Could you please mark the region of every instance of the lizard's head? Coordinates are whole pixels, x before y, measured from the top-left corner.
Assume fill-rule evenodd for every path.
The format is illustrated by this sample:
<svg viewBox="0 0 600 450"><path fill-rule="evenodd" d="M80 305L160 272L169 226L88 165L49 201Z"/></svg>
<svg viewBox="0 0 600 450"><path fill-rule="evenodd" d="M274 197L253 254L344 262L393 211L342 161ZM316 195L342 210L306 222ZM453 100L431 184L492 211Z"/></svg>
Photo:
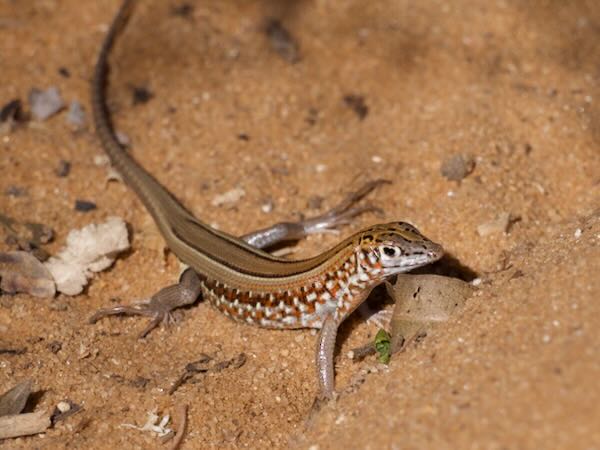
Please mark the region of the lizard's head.
<svg viewBox="0 0 600 450"><path fill-rule="evenodd" d="M394 222L386 224L376 225L360 233L359 243L363 257L361 263L368 265L380 267L386 276L409 271L436 261L442 257L444 252L442 246L430 240L424 236L413 226L404 222Z"/></svg>

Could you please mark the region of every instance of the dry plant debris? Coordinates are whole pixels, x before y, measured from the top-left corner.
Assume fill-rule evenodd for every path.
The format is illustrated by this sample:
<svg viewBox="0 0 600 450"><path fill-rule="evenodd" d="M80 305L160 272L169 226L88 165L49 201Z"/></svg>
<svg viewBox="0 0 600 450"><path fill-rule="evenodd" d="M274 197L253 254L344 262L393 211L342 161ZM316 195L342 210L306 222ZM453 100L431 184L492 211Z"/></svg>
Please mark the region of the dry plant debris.
<svg viewBox="0 0 600 450"><path fill-rule="evenodd" d="M125 223L121 218L111 217L106 222L99 224L90 224L81 229L71 231L67 237L67 245L57 255L50 258L45 264L52 275L56 283L57 290L68 295L75 295L80 294L93 273L104 270L112 265L117 255L130 247L127 228Z"/></svg>

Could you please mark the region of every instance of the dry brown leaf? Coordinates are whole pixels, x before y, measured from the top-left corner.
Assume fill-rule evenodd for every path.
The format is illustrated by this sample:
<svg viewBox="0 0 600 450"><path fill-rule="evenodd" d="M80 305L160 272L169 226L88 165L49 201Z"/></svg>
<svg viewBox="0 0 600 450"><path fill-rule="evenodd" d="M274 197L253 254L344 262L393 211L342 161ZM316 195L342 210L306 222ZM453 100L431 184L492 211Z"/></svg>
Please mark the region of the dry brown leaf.
<svg viewBox="0 0 600 450"><path fill-rule="evenodd" d="M32 380L27 380L18 384L0 396L0 416L3 416L19 414L24 408L31 391L32 384Z"/></svg>
<svg viewBox="0 0 600 450"><path fill-rule="evenodd" d="M38 297L53 297L56 291L53 277L45 266L37 259L29 253L21 251L0 253L0 288L3 292L12 293L26 293Z"/></svg>

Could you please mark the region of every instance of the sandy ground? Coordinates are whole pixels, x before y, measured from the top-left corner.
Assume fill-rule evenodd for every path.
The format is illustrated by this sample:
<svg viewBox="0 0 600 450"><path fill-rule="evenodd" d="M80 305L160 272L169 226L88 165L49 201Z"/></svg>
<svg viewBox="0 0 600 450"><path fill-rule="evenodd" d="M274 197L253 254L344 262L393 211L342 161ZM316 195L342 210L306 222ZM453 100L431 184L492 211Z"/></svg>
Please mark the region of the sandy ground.
<svg viewBox="0 0 600 450"><path fill-rule="evenodd" d="M26 348L23 354L0 354L0 392L26 377L35 380L37 409L50 409L66 398L85 408L42 435L0 443L3 448L164 448L153 434L119 427L124 423L143 423L149 410L172 414L178 405L189 404L189 423L184 448L485 448L600 448L600 276L600 8L597 1L376 1L189 1L188 15L173 12L185 3L151 0L140 6L113 56L110 101L118 128L131 139L134 155L199 217L237 235L300 214L315 195L325 198L321 210L332 205L361 179L388 178L394 183L377 191L373 201L386 210L384 219L367 214L343 234L381 220L409 220L483 280L479 290L462 311L432 335L395 357L386 370L370 359L355 364L346 357L348 350L367 341L378 330L357 317L343 325L338 343L337 384L342 391L366 371L364 382L306 421L315 391L311 331L271 331L235 324L204 303L185 310L178 325L153 331L145 341L135 339L145 322L135 318L106 320L92 326L85 321L99 307L149 296L178 276L177 258L158 251L146 211L125 184L105 181L107 169L93 162L102 151L90 125L76 132L66 124L64 111L44 122L28 122L0 138L0 210L17 219L46 223L56 231L56 240L45 248L52 253L60 248L69 230L119 214L130 224L133 248L108 271L97 275L83 295L45 300L22 295L0 297L0 343L3 348ZM88 87L95 55L119 1L0 0L0 105L20 97L25 103L30 89L58 86L65 101L81 100L89 116ZM208 354L221 361L242 353L248 356L243 367L195 377L170 396L166 391L188 363ZM277 17L300 44L300 61L292 64L273 51L263 31L267 17ZM459 184L440 175L440 164L455 153L475 156L476 169ZM311 237L296 248L295 257L313 254L339 239L328 235ZM476 229L506 212L514 219L508 231L481 236ZM211 207L214 196L239 187L247 194L232 207ZM342 100L348 95L363 96L368 112L362 119ZM142 86L154 95L147 103L133 104L133 88ZM76 198L95 202L98 209L85 213L73 210ZM61 159L72 162L70 175L61 179L54 173ZM25 195L6 195L12 186L25 189ZM275 208L266 214L260 207L271 201Z"/></svg>

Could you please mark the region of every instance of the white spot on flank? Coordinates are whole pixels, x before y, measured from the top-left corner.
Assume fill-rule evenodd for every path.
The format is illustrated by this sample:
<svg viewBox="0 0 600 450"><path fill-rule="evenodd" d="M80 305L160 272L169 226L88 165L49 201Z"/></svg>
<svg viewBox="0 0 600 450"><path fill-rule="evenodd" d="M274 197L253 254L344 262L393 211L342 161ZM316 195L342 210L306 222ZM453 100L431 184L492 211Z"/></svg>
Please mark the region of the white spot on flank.
<svg viewBox="0 0 600 450"><path fill-rule="evenodd" d="M325 292L321 295L321 299L325 301L329 301L331 298L331 296L329 292Z"/></svg>
<svg viewBox="0 0 600 450"><path fill-rule="evenodd" d="M287 316L282 319L282 320L284 323L289 324L291 325L296 323L297 320L296 317L292 316Z"/></svg>
<svg viewBox="0 0 600 450"><path fill-rule="evenodd" d="M311 292L306 296L306 300L309 302L312 302L316 300L317 298L317 294L315 292Z"/></svg>
<svg viewBox="0 0 600 450"><path fill-rule="evenodd" d="M336 283L332 280L328 280L325 285L328 290L332 290L334 288L335 284Z"/></svg>

